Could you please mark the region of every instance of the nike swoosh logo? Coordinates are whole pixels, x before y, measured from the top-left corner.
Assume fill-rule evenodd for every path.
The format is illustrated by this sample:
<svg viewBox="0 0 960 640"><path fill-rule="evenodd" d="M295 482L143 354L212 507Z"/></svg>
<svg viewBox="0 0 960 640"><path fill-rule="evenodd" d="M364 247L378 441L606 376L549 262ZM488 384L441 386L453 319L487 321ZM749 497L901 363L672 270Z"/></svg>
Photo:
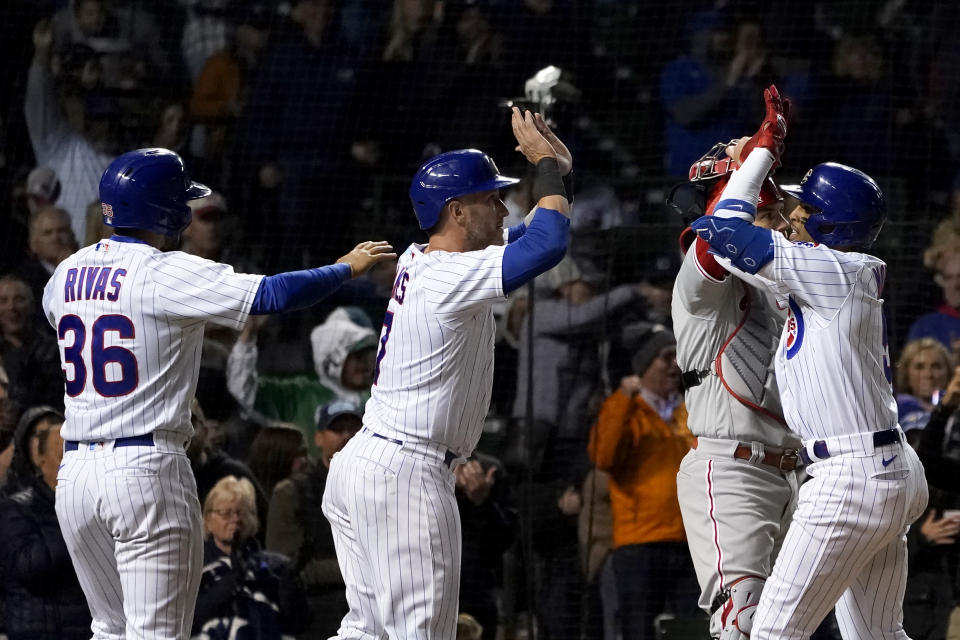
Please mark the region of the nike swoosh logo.
<svg viewBox="0 0 960 640"><path fill-rule="evenodd" d="M891 457L892 458L882 460L882 464L885 468L887 466L894 461L897 457L897 455L895 455Z"/></svg>

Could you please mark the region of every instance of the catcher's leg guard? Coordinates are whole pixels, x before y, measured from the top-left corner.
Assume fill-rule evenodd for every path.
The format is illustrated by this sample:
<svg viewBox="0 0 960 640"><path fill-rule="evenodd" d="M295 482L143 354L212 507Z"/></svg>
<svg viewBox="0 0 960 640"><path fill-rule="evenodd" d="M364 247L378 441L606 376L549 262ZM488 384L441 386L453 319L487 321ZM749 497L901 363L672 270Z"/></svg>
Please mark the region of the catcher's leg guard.
<svg viewBox="0 0 960 640"><path fill-rule="evenodd" d="M754 615L760 598L765 579L757 576L746 576L735 581L721 594L721 598L726 597L712 615L711 630L719 630L719 635L714 636L719 640L744 640L749 638Z"/></svg>

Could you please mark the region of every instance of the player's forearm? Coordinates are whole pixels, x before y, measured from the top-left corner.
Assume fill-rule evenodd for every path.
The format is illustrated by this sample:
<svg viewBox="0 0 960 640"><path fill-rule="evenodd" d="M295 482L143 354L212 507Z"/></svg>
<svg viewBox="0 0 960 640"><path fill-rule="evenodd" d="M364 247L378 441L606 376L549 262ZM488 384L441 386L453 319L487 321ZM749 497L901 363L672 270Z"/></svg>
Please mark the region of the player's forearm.
<svg viewBox="0 0 960 640"><path fill-rule="evenodd" d="M566 251L569 232L569 219L555 210L538 209L537 214L524 234L518 241L506 247L503 254L502 270L504 294L515 290L533 278L545 272L560 262Z"/></svg>
<svg viewBox="0 0 960 640"><path fill-rule="evenodd" d="M774 157L767 149L759 148L751 152L741 167L734 172L723 191L714 211L714 215L723 218L740 218L749 222L753 222L759 198L759 193L764 180L773 166Z"/></svg>
<svg viewBox="0 0 960 640"><path fill-rule="evenodd" d="M351 267L343 262L333 265L312 269L282 273L272 276L264 277L256 293L250 313L256 315L284 312L306 308L324 299L334 292L351 277Z"/></svg>
<svg viewBox="0 0 960 640"><path fill-rule="evenodd" d="M718 255L729 259L735 267L746 273L755 274L774 259L774 246L773 231L759 227L739 217L723 218L716 216L703 216L692 223L691 227L701 239L708 243L712 251Z"/></svg>
<svg viewBox="0 0 960 640"><path fill-rule="evenodd" d="M533 183L533 197L537 202L537 208L556 211L569 218L570 209L569 199L565 183L561 175L558 160L552 157L546 157L537 162L535 169L535 175Z"/></svg>

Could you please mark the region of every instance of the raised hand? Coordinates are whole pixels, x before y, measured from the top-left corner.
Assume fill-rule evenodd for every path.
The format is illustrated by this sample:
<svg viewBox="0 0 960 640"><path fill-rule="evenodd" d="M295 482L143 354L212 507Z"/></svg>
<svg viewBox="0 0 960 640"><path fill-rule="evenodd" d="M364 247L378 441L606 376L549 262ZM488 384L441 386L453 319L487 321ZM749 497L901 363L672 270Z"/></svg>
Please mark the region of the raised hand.
<svg viewBox="0 0 960 640"><path fill-rule="evenodd" d="M350 265L352 277L358 277L377 264L397 257L391 245L385 241L366 241L360 243L349 253L337 260L337 263L344 263Z"/></svg>
<svg viewBox="0 0 960 640"><path fill-rule="evenodd" d="M522 115L518 107L513 107L511 121L513 132L518 144L517 148L531 164L535 165L544 158L558 158L558 154L540 131L537 125L533 115L530 111L525 111Z"/></svg>
<svg viewBox="0 0 960 640"><path fill-rule="evenodd" d="M566 176L572 171L573 161L572 155L567 147L554 133L540 113L534 114L534 121L538 130L552 147L556 154L558 161L561 176Z"/></svg>
<svg viewBox="0 0 960 640"><path fill-rule="evenodd" d="M773 170L780 166L780 158L784 149L784 140L787 134L788 118L790 111L790 100L781 98L776 86L772 85L763 91L766 107L766 116L758 131L751 137L739 152L739 159L741 164L754 148L764 148L770 151L774 157Z"/></svg>

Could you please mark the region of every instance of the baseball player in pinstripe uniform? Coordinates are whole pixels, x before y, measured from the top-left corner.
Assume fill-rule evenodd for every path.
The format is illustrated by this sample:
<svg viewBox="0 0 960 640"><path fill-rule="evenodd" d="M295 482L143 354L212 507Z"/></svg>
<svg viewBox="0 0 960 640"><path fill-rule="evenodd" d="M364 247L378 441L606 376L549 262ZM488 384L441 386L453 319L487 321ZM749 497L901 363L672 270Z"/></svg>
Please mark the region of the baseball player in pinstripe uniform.
<svg viewBox="0 0 960 640"><path fill-rule="evenodd" d="M179 155L163 149L143 149L120 155L104 172L99 188L105 224L116 228L114 236L78 251L59 265L44 290L43 310L58 334L65 381L66 421L61 432L66 444L56 486L56 509L61 528L93 618L94 639L182 640L189 637L202 566L201 511L185 446L192 435L190 404L197 381L203 332L207 322L240 330L250 313L263 314L305 307L323 298L352 276L393 255L387 243L362 243L336 265L267 277L234 273L231 267L179 252L161 251L175 242L192 217L186 201L210 194L206 187L190 181Z"/></svg>
<svg viewBox="0 0 960 640"><path fill-rule="evenodd" d="M674 284L672 303L673 326L677 341L677 361L684 373L685 401L689 412L688 425L698 441L684 458L677 476L678 493L688 544L701 588L700 607L711 614L711 637L729 640L749 638L754 610L788 527L796 501L799 438L786 427L772 364L787 308L765 290L756 289L728 273L709 251L709 245L687 229L680 239L686 254ZM708 154L691 168L692 180L710 180L707 213L723 198L735 163L724 154L722 144L717 158ZM787 226L783 216L783 196L769 176L759 186L756 225L782 232Z"/></svg>
<svg viewBox="0 0 960 640"><path fill-rule="evenodd" d="M791 193L800 203L788 214L797 242L754 225L757 186L776 164L779 152L777 135L764 135L729 184L713 216L699 218L690 226L723 258L719 260L728 271L787 300L789 311L774 362L786 421L803 440L801 456L811 477L800 489L798 505L773 570L764 587L752 625L752 640L807 639L833 606L844 639L899 640L908 638L901 625L906 573L906 530L925 508L928 495L922 466L897 423L881 297L887 265L865 252L877 237L887 214L883 194L871 177L844 165L828 163L815 166Z"/></svg>
<svg viewBox="0 0 960 640"><path fill-rule="evenodd" d="M462 535L451 466L469 456L478 442L491 397L495 328L492 305L527 281L558 263L566 251L569 206L561 176L572 166L568 151L537 116L514 109L511 123L521 151L536 168L535 193L538 204L527 224L505 230L501 226L507 211L497 190L518 180L501 176L491 158L476 149L447 152L425 162L413 179L409 192L420 227L430 236L427 245L412 244L401 256L381 335L371 397L366 406L363 428L332 461L322 508L332 527L339 562L346 584L349 609L337 637L354 639L411 638L450 640L456 636Z"/></svg>

